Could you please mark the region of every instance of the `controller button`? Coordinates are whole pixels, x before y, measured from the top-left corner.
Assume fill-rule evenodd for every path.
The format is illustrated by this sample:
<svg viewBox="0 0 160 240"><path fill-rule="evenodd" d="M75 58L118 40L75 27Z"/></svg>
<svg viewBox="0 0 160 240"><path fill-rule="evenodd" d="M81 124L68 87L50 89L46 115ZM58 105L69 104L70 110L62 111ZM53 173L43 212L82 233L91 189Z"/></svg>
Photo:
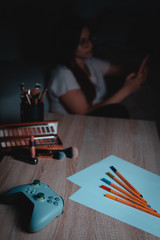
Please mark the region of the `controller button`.
<svg viewBox="0 0 160 240"><path fill-rule="evenodd" d="M40 186L41 185L39 180L34 180L33 185L36 186Z"/></svg>
<svg viewBox="0 0 160 240"><path fill-rule="evenodd" d="M52 203L52 200L47 200L48 203Z"/></svg>
<svg viewBox="0 0 160 240"><path fill-rule="evenodd" d="M45 197L44 193L40 193L42 192L38 193L36 197L40 200L44 200L45 198Z"/></svg>
<svg viewBox="0 0 160 240"><path fill-rule="evenodd" d="M30 193L30 189L28 188L24 191L26 191L26 193Z"/></svg>
<svg viewBox="0 0 160 240"><path fill-rule="evenodd" d="M53 198L53 196L50 196L47 198L52 200Z"/></svg>
<svg viewBox="0 0 160 240"><path fill-rule="evenodd" d="M52 203L56 206L58 206L58 202L54 202Z"/></svg>
<svg viewBox="0 0 160 240"><path fill-rule="evenodd" d="M57 197L54 199L57 201L61 200Z"/></svg>
<svg viewBox="0 0 160 240"><path fill-rule="evenodd" d="M29 193L33 194L37 192L37 191L38 190L34 189Z"/></svg>

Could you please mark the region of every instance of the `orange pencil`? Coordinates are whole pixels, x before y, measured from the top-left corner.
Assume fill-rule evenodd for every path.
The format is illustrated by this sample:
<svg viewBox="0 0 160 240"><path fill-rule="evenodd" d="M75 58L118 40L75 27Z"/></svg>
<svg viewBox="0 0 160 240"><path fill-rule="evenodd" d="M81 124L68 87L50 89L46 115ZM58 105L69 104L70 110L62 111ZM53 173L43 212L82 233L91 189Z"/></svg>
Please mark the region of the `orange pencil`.
<svg viewBox="0 0 160 240"><path fill-rule="evenodd" d="M128 200L132 202L148 209L151 211L157 212L155 211L157 210L155 210L150 207L145 205L146 204L139 201L137 200L139 199L136 200L126 196L127 195L125 195L114 190L103 185L100 186L100 187L105 190L110 192L113 193L113 194L125 199L126 200Z"/></svg>
<svg viewBox="0 0 160 240"><path fill-rule="evenodd" d="M138 198L142 200L143 201L145 201L141 196L134 191L121 181L110 173L109 172L105 173L120 185L128 191L134 195Z"/></svg>
<svg viewBox="0 0 160 240"><path fill-rule="evenodd" d="M115 172L118 176L124 183L138 194L141 196L142 196L140 192L139 194L139 191L129 182L128 181L125 177L124 179L124 176L118 171L117 170L117 169L112 166L110 167L113 171L114 172Z"/></svg>
<svg viewBox="0 0 160 240"><path fill-rule="evenodd" d="M160 214L156 212L152 211L149 210L143 207L139 206L136 204L134 204L130 202L114 196L109 194L106 194L105 197L107 197L111 199L119 202L129 206L145 212L153 215L160 218Z"/></svg>
<svg viewBox="0 0 160 240"><path fill-rule="evenodd" d="M123 189L111 182L104 178L102 179L101 180L114 188L124 194L135 200L139 200L140 201L148 206L147 202L145 200L145 202L133 195L127 191Z"/></svg>

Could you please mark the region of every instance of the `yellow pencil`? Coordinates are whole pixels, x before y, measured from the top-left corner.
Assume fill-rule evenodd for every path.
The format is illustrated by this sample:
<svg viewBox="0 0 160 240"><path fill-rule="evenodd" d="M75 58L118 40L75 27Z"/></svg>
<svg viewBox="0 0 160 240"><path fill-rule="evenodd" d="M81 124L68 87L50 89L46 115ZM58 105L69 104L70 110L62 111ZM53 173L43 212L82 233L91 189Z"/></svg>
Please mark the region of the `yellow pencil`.
<svg viewBox="0 0 160 240"><path fill-rule="evenodd" d="M112 166L110 167L113 171L114 172L115 172L120 179L129 187L133 190L138 194L141 196L142 196L140 192L125 178L117 169Z"/></svg>
<svg viewBox="0 0 160 240"><path fill-rule="evenodd" d="M138 192L136 192L129 187L117 178L114 176L109 172L105 173L120 185L135 196L145 202L147 202L142 198L143 197L138 194L136 193Z"/></svg>
<svg viewBox="0 0 160 240"><path fill-rule="evenodd" d="M148 206L148 203L143 201L132 194L122 188L121 188L115 184L111 182L104 178L100 180L102 180L102 181L111 186L115 189L128 196L131 198L136 199L134 200L139 200L140 201Z"/></svg>

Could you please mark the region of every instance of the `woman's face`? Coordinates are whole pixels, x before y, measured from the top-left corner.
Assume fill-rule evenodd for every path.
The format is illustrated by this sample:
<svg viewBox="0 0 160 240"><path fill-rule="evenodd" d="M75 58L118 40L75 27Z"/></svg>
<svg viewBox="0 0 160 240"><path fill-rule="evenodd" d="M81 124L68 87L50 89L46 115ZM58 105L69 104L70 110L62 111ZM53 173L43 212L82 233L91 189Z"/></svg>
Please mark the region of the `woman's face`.
<svg viewBox="0 0 160 240"><path fill-rule="evenodd" d="M86 27L85 26L82 30L80 37L80 39L79 43L75 52L75 58L86 59L86 58L90 58L92 55L93 44L92 43L90 39L90 32L88 28Z"/></svg>

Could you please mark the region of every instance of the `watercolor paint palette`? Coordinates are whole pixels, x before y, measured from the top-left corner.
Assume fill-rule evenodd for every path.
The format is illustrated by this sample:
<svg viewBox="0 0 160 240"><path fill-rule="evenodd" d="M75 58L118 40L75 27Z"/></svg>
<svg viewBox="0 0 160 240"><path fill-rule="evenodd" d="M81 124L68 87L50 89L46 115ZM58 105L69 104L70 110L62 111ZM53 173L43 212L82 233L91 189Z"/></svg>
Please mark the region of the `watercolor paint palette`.
<svg viewBox="0 0 160 240"><path fill-rule="evenodd" d="M18 148L16 147L26 148L30 147L30 140L31 136L34 136L35 144L36 149L45 149L49 150L56 149L63 149L63 144L58 136L59 120L55 120L53 121L33 122L29 123L25 123L7 124L0 125L0 150L3 151L9 151L13 149L11 148Z"/></svg>

